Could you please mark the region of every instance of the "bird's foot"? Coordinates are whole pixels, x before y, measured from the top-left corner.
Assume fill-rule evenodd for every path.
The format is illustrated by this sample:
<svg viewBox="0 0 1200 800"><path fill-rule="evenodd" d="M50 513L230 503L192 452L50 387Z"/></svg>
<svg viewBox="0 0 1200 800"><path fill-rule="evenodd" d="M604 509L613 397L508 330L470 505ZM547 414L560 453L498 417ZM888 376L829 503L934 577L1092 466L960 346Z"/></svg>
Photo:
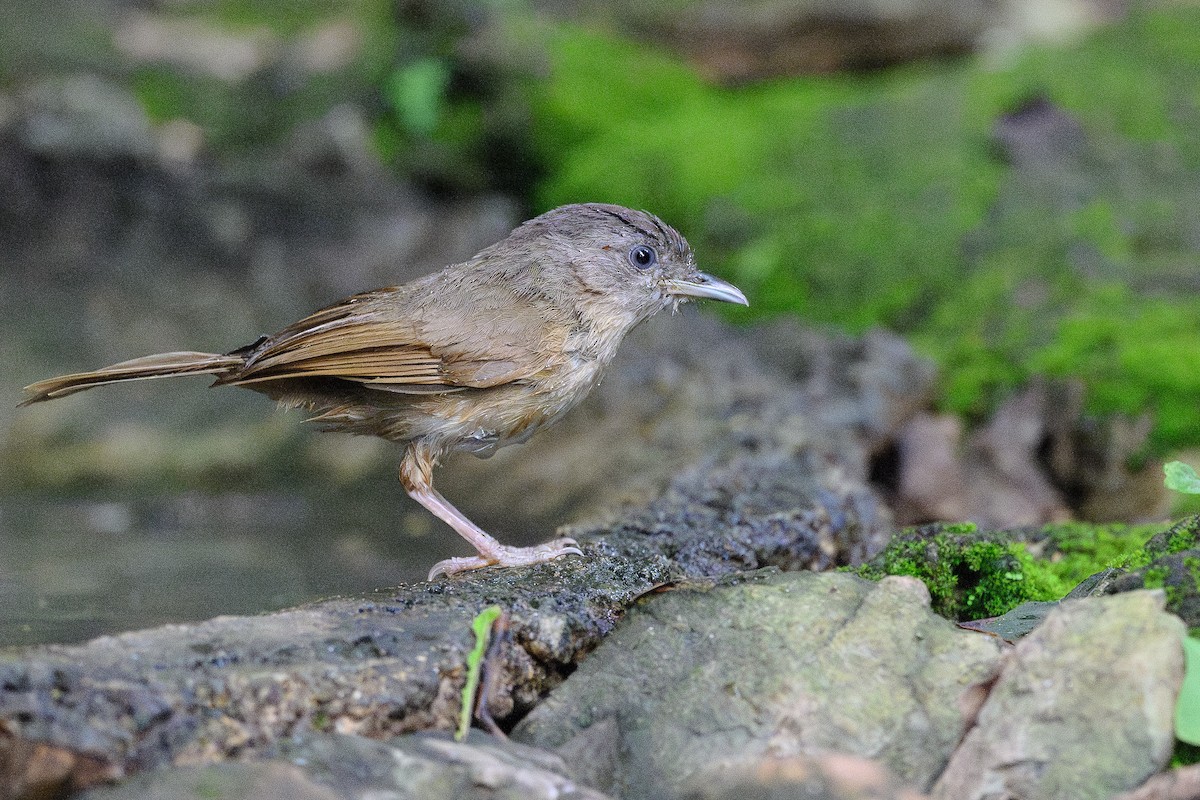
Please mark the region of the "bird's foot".
<svg viewBox="0 0 1200 800"><path fill-rule="evenodd" d="M427 577L431 581L442 575L448 576L458 573L490 566L500 566L507 567L529 565L544 562L566 555L584 555L575 540L570 538L561 538L531 547L512 547L501 545L494 551L471 557L457 557L443 560L435 564Z"/></svg>

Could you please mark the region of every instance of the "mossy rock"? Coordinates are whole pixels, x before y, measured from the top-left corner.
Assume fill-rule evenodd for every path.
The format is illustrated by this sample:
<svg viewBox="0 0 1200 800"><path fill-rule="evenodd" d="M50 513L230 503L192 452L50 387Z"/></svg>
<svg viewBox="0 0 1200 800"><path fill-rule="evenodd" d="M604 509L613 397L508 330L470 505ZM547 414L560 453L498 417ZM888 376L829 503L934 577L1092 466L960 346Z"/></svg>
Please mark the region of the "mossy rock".
<svg viewBox="0 0 1200 800"><path fill-rule="evenodd" d="M949 524L938 523L907 529L896 535L880 555L855 571L863 577L876 580L886 575L908 575L921 579L930 590L934 610L952 619L965 620L999 616L1028 601L1058 601L1090 576L1105 569L1145 561L1144 546L1148 539L1162 535L1163 525L1099 525L1071 523L995 531L980 531L971 523Z"/></svg>
<svg viewBox="0 0 1200 800"><path fill-rule="evenodd" d="M1177 523L1150 540L1134 561L1136 568L1115 578L1108 587L1109 593L1147 589L1163 589L1166 595L1168 610L1180 616L1193 632L1200 628L1200 516L1192 516Z"/></svg>
<svg viewBox="0 0 1200 800"><path fill-rule="evenodd" d="M1174 524L1149 540L1143 549L1144 558L1147 562L1156 560L1168 555L1179 554L1200 547L1200 516L1191 516Z"/></svg>

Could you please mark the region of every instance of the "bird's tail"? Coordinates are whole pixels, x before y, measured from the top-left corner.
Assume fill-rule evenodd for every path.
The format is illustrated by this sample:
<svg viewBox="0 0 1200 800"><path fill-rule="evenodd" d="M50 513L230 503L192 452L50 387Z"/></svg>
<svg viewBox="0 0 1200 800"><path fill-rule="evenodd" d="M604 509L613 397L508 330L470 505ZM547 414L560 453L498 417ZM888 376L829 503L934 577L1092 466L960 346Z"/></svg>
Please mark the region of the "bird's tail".
<svg viewBox="0 0 1200 800"><path fill-rule="evenodd" d="M242 356L195 352L172 352L147 356L122 362L93 371L71 374L40 381L24 388L26 398L18 405L23 406L68 395L98 386L119 382L188 375L224 375L244 365L245 360Z"/></svg>

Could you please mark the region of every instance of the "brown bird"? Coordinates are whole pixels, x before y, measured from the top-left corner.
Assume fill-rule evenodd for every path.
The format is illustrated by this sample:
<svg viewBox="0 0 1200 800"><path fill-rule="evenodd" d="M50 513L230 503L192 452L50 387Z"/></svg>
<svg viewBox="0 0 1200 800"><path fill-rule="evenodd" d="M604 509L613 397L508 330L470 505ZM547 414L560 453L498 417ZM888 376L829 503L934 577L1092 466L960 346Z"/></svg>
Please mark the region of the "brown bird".
<svg viewBox="0 0 1200 800"><path fill-rule="evenodd" d="M215 386L234 385L256 390L286 405L312 410L329 431L376 435L404 445L399 479L410 496L468 540L479 555L439 561L429 578L494 565L514 567L581 552L574 540L564 537L528 549L504 546L473 523L432 488L432 470L443 456L459 449L485 458L503 446L522 442L576 405L598 382L625 335L640 322L668 306L690 298L707 298L749 305L738 288L697 270L690 246L680 234L649 213L600 203L561 206L521 225L507 237L468 260L406 284L352 296L258 341L228 353L175 352L146 356L92 371L49 379L26 387L25 405L116 382L185 375L215 375Z"/></svg>

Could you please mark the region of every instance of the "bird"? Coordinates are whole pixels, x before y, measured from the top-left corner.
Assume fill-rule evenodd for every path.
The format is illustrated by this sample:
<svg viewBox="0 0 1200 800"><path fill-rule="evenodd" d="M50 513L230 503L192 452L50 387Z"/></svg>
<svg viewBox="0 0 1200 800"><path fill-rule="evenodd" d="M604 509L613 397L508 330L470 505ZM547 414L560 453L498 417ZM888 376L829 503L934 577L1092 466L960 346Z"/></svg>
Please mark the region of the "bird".
<svg viewBox="0 0 1200 800"><path fill-rule="evenodd" d="M652 213L604 203L581 203L557 207L519 225L507 237L462 262L404 284L352 295L250 344L225 353L183 351L159 353L28 385L21 407L108 384L189 375L214 376L213 386L239 386L265 394L284 406L305 409L324 430L381 437L403 446L398 476L408 495L466 539L478 553L439 561L430 569L429 580L490 566L515 567L583 553L574 539L560 538L530 547L505 546L470 520L433 487L433 470L446 455L460 450L485 458L502 447L523 442L577 405L600 380L626 334L651 315L689 300L704 298L749 306L746 295L732 284L699 270L687 239Z"/></svg>

